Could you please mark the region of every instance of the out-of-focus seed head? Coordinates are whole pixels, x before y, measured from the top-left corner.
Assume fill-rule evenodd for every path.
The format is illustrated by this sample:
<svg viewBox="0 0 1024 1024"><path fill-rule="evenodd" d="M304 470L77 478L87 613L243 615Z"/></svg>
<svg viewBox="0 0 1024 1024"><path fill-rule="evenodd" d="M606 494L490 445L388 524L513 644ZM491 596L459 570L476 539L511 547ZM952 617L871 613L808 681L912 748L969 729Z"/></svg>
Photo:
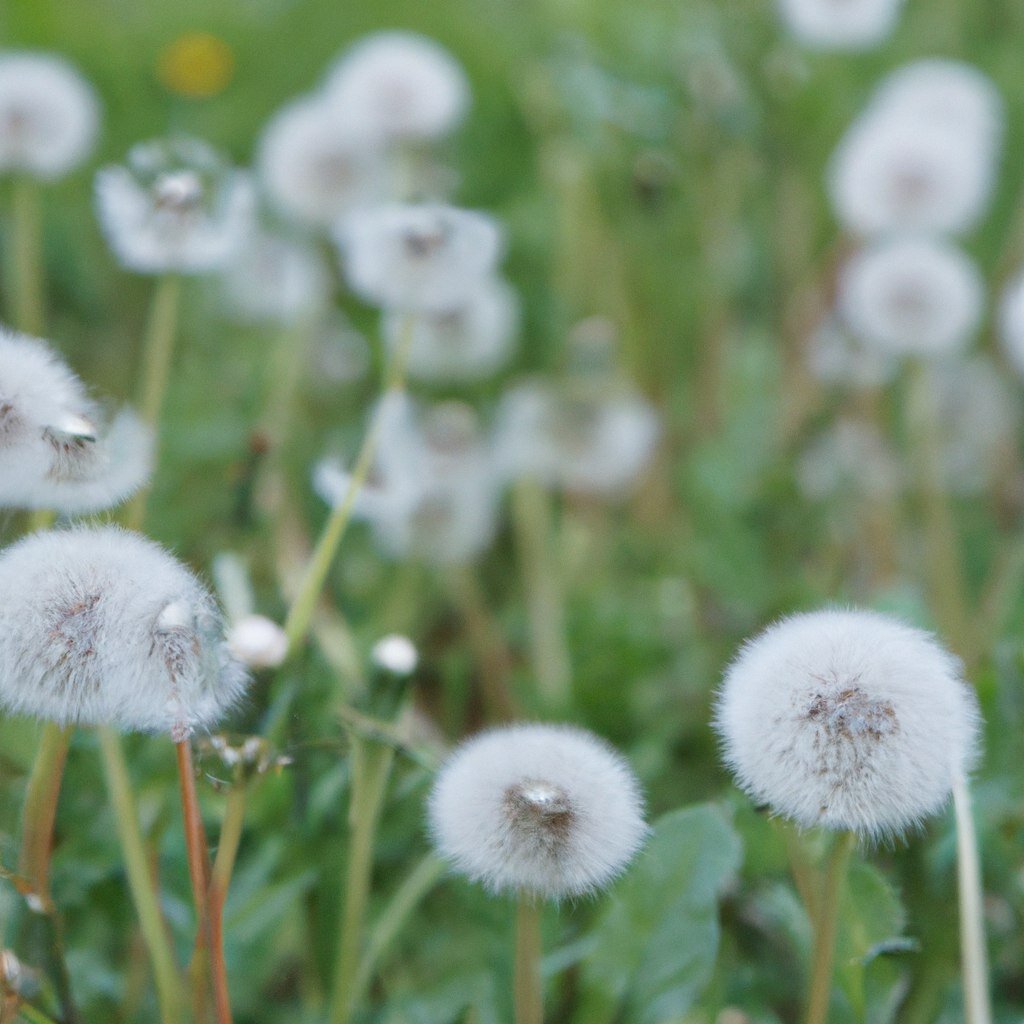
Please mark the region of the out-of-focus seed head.
<svg viewBox="0 0 1024 1024"><path fill-rule="evenodd" d="M787 27L800 42L809 48L824 50L866 50L880 44L893 32L904 0L779 0L780 13Z"/></svg>
<svg viewBox="0 0 1024 1024"><path fill-rule="evenodd" d="M415 646L409 638L398 634L390 634L377 641L371 652L371 660L378 668L395 675L405 676L410 675L415 671L419 661L419 655Z"/></svg>
<svg viewBox="0 0 1024 1024"><path fill-rule="evenodd" d="M288 652L288 638L282 627L272 620L262 615L251 614L243 617L233 624L228 631L227 642L230 652L237 660L251 669L256 670L279 667L284 661Z"/></svg>

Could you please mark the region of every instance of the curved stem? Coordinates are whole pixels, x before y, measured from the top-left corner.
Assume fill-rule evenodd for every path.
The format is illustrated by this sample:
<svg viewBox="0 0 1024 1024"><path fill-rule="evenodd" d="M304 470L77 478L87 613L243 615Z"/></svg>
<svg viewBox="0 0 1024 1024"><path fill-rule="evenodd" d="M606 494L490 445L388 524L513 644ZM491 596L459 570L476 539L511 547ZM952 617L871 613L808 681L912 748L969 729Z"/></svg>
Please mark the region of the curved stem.
<svg viewBox="0 0 1024 1024"><path fill-rule="evenodd" d="M32 887L32 891L45 903L49 903L49 871L56 814L64 766L73 729L47 721L43 727L40 742L27 784L22 820L22 839L19 860L19 872Z"/></svg>
<svg viewBox="0 0 1024 1024"><path fill-rule="evenodd" d="M964 1015L966 1024L990 1024L992 1017L988 985L988 970L983 909L983 889L977 841L968 786L965 778L961 776L954 781L953 792L957 842L962 980L964 1000Z"/></svg>
<svg viewBox="0 0 1024 1024"><path fill-rule="evenodd" d="M236 782L228 791L226 807L219 838L217 853L211 873L208 896L209 904L211 957L214 979L221 978L226 1002L227 990L227 972L224 947L223 913L234 865L242 834L246 807L247 791L244 782Z"/></svg>
<svg viewBox="0 0 1024 1024"><path fill-rule="evenodd" d="M143 938L152 961L162 1024L183 1024L184 999L180 978L151 877L138 820L138 813L131 787L119 735L109 727L100 725L97 729L107 783L123 853L129 886L138 916Z"/></svg>
<svg viewBox="0 0 1024 1024"><path fill-rule="evenodd" d="M42 273L42 242L40 188L39 183L30 177L24 176L14 181L12 219L13 255L12 263L14 322L18 330L29 335L40 336L44 331L44 307Z"/></svg>
<svg viewBox="0 0 1024 1024"><path fill-rule="evenodd" d="M541 962L540 903L533 893L521 892L517 901L514 993L515 997L515 1024L543 1024L543 995L540 966Z"/></svg>
<svg viewBox="0 0 1024 1024"><path fill-rule="evenodd" d="M814 921L814 935L810 981L805 1024L826 1024L831 991L840 905L850 856L857 838L853 832L846 832L838 836L829 859L817 912Z"/></svg>

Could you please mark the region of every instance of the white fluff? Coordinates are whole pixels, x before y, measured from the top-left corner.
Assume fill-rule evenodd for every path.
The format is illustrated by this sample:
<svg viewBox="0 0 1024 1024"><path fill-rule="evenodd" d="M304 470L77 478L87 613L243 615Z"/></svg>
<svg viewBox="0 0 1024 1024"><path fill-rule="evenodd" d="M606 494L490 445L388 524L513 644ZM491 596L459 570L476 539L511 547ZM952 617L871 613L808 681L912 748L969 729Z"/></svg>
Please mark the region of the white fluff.
<svg viewBox="0 0 1024 1024"><path fill-rule="evenodd" d="M99 127L99 105L93 87L64 59L50 54L14 52L0 55L0 172L24 172L43 180L56 180L83 162L92 150Z"/></svg>
<svg viewBox="0 0 1024 1024"><path fill-rule="evenodd" d="M43 341L0 330L0 507L56 510L67 513L95 512L118 504L147 483L152 467L153 440L151 430L128 410L121 410L108 425L86 393L83 384Z"/></svg>
<svg viewBox="0 0 1024 1024"><path fill-rule="evenodd" d="M247 175L233 170L215 150L200 140L182 137L137 144L129 152L126 165L105 167L96 174L95 195L100 225L115 256L126 269L145 274L167 273L200 274L223 269L244 241L253 219L254 193Z"/></svg>
<svg viewBox="0 0 1024 1024"><path fill-rule="evenodd" d="M262 669L278 667L283 663L287 655L289 645L287 635L280 625L267 617L257 614L248 614L233 623L228 631L227 638L228 649L238 661L252 669Z"/></svg>
<svg viewBox="0 0 1024 1024"><path fill-rule="evenodd" d="M331 103L322 94L313 94L287 104L268 123L260 140L257 158L259 179L272 205L283 215L310 227L325 229L331 227L354 208L383 200L390 191L389 171L378 149L378 143L357 125L346 111Z"/></svg>
<svg viewBox="0 0 1024 1024"><path fill-rule="evenodd" d="M414 644L408 637L398 634L389 634L375 643L371 652L371 660L377 667L392 674L406 676L414 673L419 661L419 654Z"/></svg>
<svg viewBox="0 0 1024 1024"><path fill-rule="evenodd" d="M176 740L213 725L240 698L246 684L245 672L226 650L221 617L211 596L192 573L158 546L136 534L112 527L43 532L32 535L0 553L0 703L9 713L34 716L64 724L109 724L125 730L169 732Z"/></svg>
<svg viewBox="0 0 1024 1024"><path fill-rule="evenodd" d="M1024 272L1019 270L1004 289L999 303L998 318L999 338L1005 355L1018 374L1024 377Z"/></svg>
<svg viewBox="0 0 1024 1024"><path fill-rule="evenodd" d="M880 242L858 251L843 267L839 280L838 305L848 328L864 341L893 356L943 356L965 349L977 328L983 311L984 287L976 265L958 248L936 239L902 238Z"/></svg>
<svg viewBox="0 0 1024 1024"><path fill-rule="evenodd" d="M430 313L446 313L465 305L493 272L503 250L503 233L494 219L482 213L435 204L390 204L357 211L345 220L337 235L346 278L353 291L366 301L386 309Z"/></svg>
<svg viewBox="0 0 1024 1024"><path fill-rule="evenodd" d="M746 643L727 672L717 700L715 726L722 738L725 758L741 787L756 801L808 828L817 825L875 836L895 836L943 808L955 779L970 769L976 754L980 722L975 695L961 677L961 664L929 634L884 615L863 611L824 611L785 618Z"/></svg>
<svg viewBox="0 0 1024 1024"><path fill-rule="evenodd" d="M434 139L447 134L461 121L469 105L470 91L463 69L448 52L432 40L409 32L390 31L374 34L360 41L345 54L328 75L325 88L333 104L348 117L356 120L368 134L372 134L389 144L410 140Z"/></svg>
<svg viewBox="0 0 1024 1024"><path fill-rule="evenodd" d="M464 306L448 312L416 315L411 324L406 324L409 314L394 312L386 314L383 323L383 335L392 354L404 339L404 333L411 325L412 337L408 354L407 369L410 376L425 381L453 383L479 380L499 370L511 357L519 321L518 302L514 291L501 279L487 278Z"/></svg>
<svg viewBox="0 0 1024 1024"><path fill-rule="evenodd" d="M792 34L802 43L812 49L831 50L862 50L877 46L892 33L904 0L779 0L779 9L783 20Z"/></svg>
<svg viewBox="0 0 1024 1024"><path fill-rule="evenodd" d="M647 831L643 816L643 801L638 782L626 761L600 738L575 727L545 724L520 724L488 731L461 744L441 769L429 799L428 812L431 832L440 854L471 879L498 893L509 890L530 892L554 899L587 894L605 886L621 873L643 843Z"/></svg>

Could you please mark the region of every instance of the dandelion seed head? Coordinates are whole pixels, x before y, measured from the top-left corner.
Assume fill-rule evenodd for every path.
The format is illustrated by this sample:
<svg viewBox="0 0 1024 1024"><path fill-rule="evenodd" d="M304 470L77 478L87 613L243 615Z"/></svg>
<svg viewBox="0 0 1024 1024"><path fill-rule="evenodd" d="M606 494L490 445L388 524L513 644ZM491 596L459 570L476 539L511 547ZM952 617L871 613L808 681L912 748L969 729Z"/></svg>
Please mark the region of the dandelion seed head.
<svg viewBox="0 0 1024 1024"><path fill-rule="evenodd" d="M379 668L394 675L405 676L411 675L415 671L419 661L419 654L414 644L408 637L398 634L390 634L375 642L371 652L371 661Z"/></svg>
<svg viewBox="0 0 1024 1024"><path fill-rule="evenodd" d="M247 614L231 625L227 635L227 645L233 657L250 669L259 670L278 667L283 663L287 655L289 646L287 635L280 625L265 616L257 614Z"/></svg>
<svg viewBox="0 0 1024 1024"><path fill-rule="evenodd" d="M722 740L725 759L741 787L754 800L806 827L820 825L870 836L899 835L943 808L956 778L970 769L976 756L980 721L975 694L961 678L962 665L929 634L887 616L865 611L822 611L783 619L746 643L729 669L718 695L715 726Z"/></svg>
<svg viewBox="0 0 1024 1024"><path fill-rule="evenodd" d="M879 45L892 33L903 4L903 0L779 0L779 9L784 23L797 40L811 49L828 50L865 50Z"/></svg>
<svg viewBox="0 0 1024 1024"><path fill-rule="evenodd" d="M578 728L545 724L520 724L488 731L464 742L442 767L429 800L429 824L438 851L459 871L495 892L514 891L532 892L553 899L583 895L605 887L624 870L647 836L640 787L627 762L601 739Z"/></svg>
<svg viewBox="0 0 1024 1024"><path fill-rule="evenodd" d="M897 455L881 432L871 424L843 417L814 440L800 455L796 469L797 483L802 493L809 498L821 501L840 495L853 495L880 498L890 497L899 491L903 474Z"/></svg>

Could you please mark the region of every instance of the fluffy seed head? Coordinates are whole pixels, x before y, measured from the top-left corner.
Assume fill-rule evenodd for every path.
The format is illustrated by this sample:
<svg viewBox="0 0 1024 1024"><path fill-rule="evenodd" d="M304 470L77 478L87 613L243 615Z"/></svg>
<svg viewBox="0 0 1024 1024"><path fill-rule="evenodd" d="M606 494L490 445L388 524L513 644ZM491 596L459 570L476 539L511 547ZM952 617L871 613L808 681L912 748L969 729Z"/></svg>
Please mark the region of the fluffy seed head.
<svg viewBox="0 0 1024 1024"><path fill-rule="evenodd" d="M928 634L884 615L862 611L824 611L793 616L772 626L746 644L728 670L718 697L715 726L723 741L724 757L742 787L752 798L805 827L819 825L875 836L896 835L943 808L956 778L970 768L976 753L980 721L974 693L961 678L961 664Z"/></svg>
<svg viewBox="0 0 1024 1024"><path fill-rule="evenodd" d="M435 204L391 204L357 211L345 220L337 235L348 285L364 300L387 309L442 314L465 306L493 272L502 252L503 240L500 226L486 214Z"/></svg>
<svg viewBox="0 0 1024 1024"><path fill-rule="evenodd" d="M244 669L230 656L224 641L222 619L213 599L192 573L158 546L138 535L111 526L36 533L0 553L0 703L9 713L30 715L64 724L109 724L128 731L167 731L177 739L213 725L240 697L247 681Z"/></svg>
<svg viewBox="0 0 1024 1024"><path fill-rule="evenodd" d="M94 144L99 122L99 107L94 90L66 61L53 55L32 53L9 53L0 56L0 172L22 172L44 180L54 180L69 172L86 158Z"/></svg>
<svg viewBox="0 0 1024 1024"><path fill-rule="evenodd" d="M95 194L99 221L110 247L123 266L140 274L170 273L200 274L223 269L240 246L249 229L253 214L253 191L247 176L232 169L212 147L196 138L178 137L137 144L130 150L125 165L107 167L96 173Z"/></svg>
<svg viewBox="0 0 1024 1024"><path fill-rule="evenodd" d="M893 30L904 0L780 0L780 13L788 28L799 41L810 48L825 50L863 50L879 45Z"/></svg>
<svg viewBox="0 0 1024 1024"><path fill-rule="evenodd" d="M371 659L376 666L385 671L397 675L406 676L415 671L419 660L418 651L410 639L402 635L396 634L390 634L377 641L371 652Z"/></svg>
<svg viewBox="0 0 1024 1024"><path fill-rule="evenodd" d="M278 667L283 663L288 652L288 638L282 627L272 620L264 616L256 614L249 614L236 621L228 631L227 640L228 647L233 657L243 664L254 670Z"/></svg>
<svg viewBox="0 0 1024 1024"><path fill-rule="evenodd" d="M429 825L437 848L458 870L495 892L527 891L555 899L587 894L603 887L623 871L644 840L643 802L637 780L625 760L598 737L574 727L543 724L523 724L491 730L462 743L442 768L429 799Z"/></svg>

